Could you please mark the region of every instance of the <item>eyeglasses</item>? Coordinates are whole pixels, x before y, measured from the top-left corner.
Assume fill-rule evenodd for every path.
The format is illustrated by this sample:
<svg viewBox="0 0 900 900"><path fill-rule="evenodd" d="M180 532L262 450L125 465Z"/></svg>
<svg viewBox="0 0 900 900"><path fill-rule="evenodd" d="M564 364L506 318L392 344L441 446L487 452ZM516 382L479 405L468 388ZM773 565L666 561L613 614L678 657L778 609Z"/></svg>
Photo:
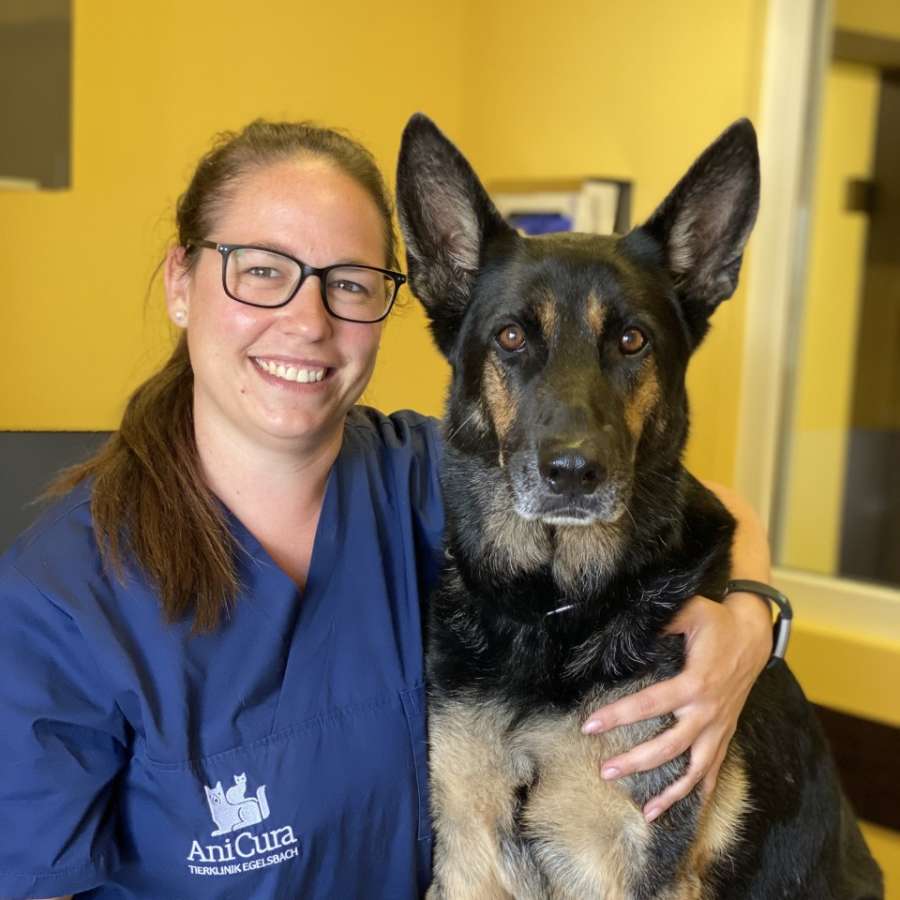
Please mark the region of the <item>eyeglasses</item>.
<svg viewBox="0 0 900 900"><path fill-rule="evenodd" d="M222 283L226 294L237 302L261 308L278 308L290 303L308 276L319 276L323 304L330 315L341 320L363 323L378 323L388 315L401 285L408 279L403 274L371 266L340 264L316 268L284 253L250 245L223 244L205 240L191 242L191 246L218 250L222 257Z"/></svg>

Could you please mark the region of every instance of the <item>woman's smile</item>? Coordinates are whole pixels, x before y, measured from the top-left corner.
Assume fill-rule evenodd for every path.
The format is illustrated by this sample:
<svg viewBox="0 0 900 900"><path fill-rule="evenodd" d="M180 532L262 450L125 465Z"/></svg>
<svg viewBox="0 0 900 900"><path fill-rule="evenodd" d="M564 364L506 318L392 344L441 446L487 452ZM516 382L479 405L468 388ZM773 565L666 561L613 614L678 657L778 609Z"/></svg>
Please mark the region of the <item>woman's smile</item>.
<svg viewBox="0 0 900 900"><path fill-rule="evenodd" d="M321 364L302 361L268 357L254 357L253 361L266 381L289 387L300 385L314 388L334 374L335 368Z"/></svg>

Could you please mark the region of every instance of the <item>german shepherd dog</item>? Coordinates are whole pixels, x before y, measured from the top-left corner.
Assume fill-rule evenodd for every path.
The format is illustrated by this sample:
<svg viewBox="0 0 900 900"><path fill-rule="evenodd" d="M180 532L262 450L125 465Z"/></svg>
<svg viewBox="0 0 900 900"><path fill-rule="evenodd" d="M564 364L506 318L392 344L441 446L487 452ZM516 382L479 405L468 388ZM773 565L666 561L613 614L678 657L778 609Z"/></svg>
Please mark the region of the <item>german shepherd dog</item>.
<svg viewBox="0 0 900 900"><path fill-rule="evenodd" d="M599 762L665 730L674 719L658 718L590 737L579 728L592 709L680 671L684 639L662 631L692 594L722 599L728 575L733 519L681 463L688 425L685 371L717 305L733 293L758 204L759 168L754 129L746 120L735 123L706 150L647 222L624 236L569 234L523 238L502 219L467 161L427 117L416 115L404 131L398 171L398 204L413 291L425 306L436 343L453 367L445 424L446 565L428 617L427 655L435 876L428 898L615 900L711 898L882 898L881 877L840 788L820 727L788 667L779 663L762 673L746 705L713 794L704 802L696 790L650 824L640 812L644 804L685 773L689 756L609 784L600 778Z"/></svg>

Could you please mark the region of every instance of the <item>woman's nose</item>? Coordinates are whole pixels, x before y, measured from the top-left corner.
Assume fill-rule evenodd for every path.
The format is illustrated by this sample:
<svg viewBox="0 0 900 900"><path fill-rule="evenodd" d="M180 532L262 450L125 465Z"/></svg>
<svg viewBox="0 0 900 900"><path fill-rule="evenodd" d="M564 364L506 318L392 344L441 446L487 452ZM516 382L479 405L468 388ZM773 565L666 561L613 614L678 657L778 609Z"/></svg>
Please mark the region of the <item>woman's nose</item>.
<svg viewBox="0 0 900 900"><path fill-rule="evenodd" d="M307 340L319 340L330 335L332 330L332 320L324 305L321 293L321 284L318 276L312 275L306 277L295 295L287 305L279 309L280 317L287 331L302 334Z"/></svg>

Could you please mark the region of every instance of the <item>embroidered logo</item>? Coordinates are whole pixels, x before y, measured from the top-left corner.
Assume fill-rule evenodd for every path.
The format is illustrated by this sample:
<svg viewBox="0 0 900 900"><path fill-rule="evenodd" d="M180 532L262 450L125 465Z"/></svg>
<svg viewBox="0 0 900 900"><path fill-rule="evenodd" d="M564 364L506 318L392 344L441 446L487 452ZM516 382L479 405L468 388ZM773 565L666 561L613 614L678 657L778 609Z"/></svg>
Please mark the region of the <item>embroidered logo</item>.
<svg viewBox="0 0 900 900"><path fill-rule="evenodd" d="M245 797L247 785L246 772L233 776L235 784L223 791L221 780L212 788L204 787L209 808L216 830L211 832L212 837L219 836L257 824L268 818L269 810L265 784L259 787L255 797Z"/></svg>
<svg viewBox="0 0 900 900"><path fill-rule="evenodd" d="M228 876L272 866L300 857L300 842L290 824L276 827L264 832L242 830L266 821L270 814L265 785L261 785L254 796L246 797L247 781L246 773L233 775L234 784L224 790L220 780L213 788L203 785L211 817L216 827L211 833L212 837L226 836L222 842L202 844L194 839L186 859L190 874L202 876ZM234 832L242 832L233 838L229 836Z"/></svg>

